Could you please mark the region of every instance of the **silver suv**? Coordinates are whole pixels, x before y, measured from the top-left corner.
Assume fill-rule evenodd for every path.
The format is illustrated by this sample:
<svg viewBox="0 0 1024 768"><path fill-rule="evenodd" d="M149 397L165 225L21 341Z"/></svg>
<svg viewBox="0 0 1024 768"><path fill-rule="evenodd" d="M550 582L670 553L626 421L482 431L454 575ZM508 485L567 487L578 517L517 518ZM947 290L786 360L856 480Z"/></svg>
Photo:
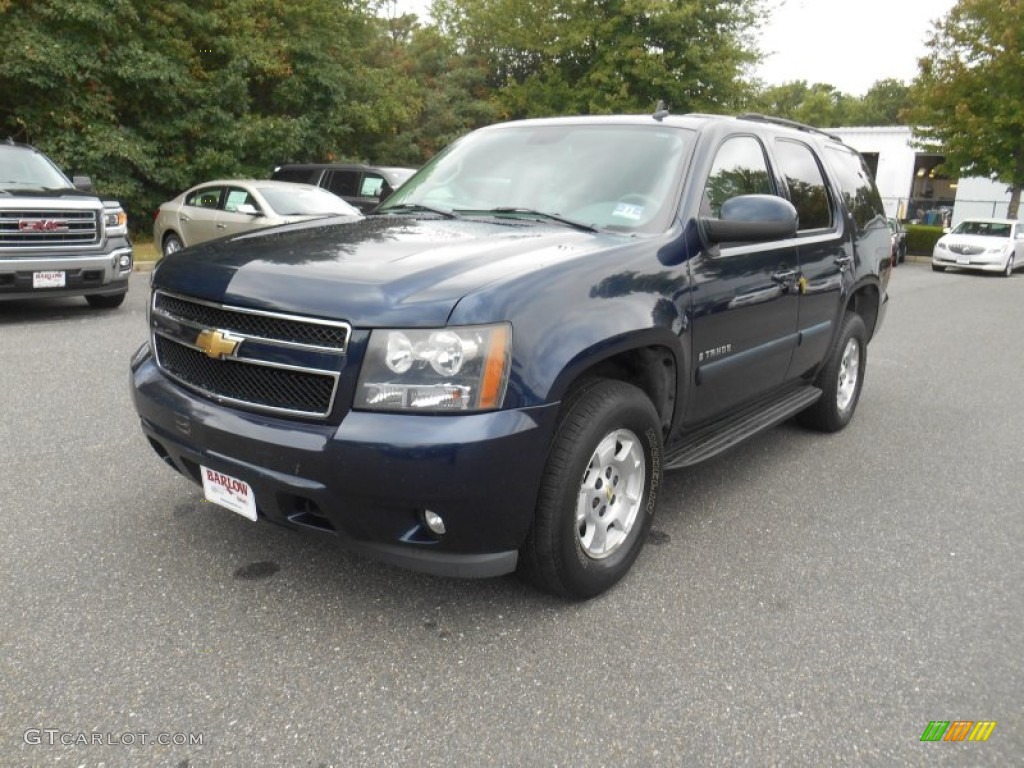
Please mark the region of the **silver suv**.
<svg viewBox="0 0 1024 768"><path fill-rule="evenodd" d="M102 201L92 190L90 178L84 176L69 180L50 159L33 147L8 140L0 145L0 300L39 297L84 296L92 307L115 308L124 301L133 264L133 247L127 234L127 215L117 201Z"/></svg>

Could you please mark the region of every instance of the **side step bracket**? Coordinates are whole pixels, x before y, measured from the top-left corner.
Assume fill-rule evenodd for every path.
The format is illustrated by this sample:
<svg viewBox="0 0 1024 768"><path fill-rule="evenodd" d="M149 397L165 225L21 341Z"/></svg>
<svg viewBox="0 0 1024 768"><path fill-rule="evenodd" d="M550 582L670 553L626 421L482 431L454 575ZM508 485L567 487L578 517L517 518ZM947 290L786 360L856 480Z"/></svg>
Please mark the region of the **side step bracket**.
<svg viewBox="0 0 1024 768"><path fill-rule="evenodd" d="M789 390L777 397L738 412L725 419L686 435L680 443L674 445L666 453L664 469L676 469L696 464L725 451L748 437L778 424L811 405L821 397L823 391L813 386L806 386L795 390Z"/></svg>

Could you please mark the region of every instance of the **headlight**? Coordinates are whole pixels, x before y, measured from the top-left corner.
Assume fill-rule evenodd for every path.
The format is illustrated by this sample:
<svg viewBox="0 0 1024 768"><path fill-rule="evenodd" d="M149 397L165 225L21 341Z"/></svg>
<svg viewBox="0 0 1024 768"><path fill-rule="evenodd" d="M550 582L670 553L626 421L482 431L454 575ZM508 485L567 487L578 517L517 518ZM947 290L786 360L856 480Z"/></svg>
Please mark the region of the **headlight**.
<svg viewBox="0 0 1024 768"><path fill-rule="evenodd" d="M125 212L117 201L104 201L104 223L106 232L108 236L115 236L127 234L127 216Z"/></svg>
<svg viewBox="0 0 1024 768"><path fill-rule="evenodd" d="M354 408L359 409L394 411L408 410L436 412L497 409L501 406L507 385L511 356L511 328L507 323L483 326L469 326L438 329L374 330L371 334L359 379Z"/></svg>
<svg viewBox="0 0 1024 768"><path fill-rule="evenodd" d="M997 246L991 247L987 249L987 253L1008 255L1013 248L1013 244L1011 243L1009 244L1002 244Z"/></svg>

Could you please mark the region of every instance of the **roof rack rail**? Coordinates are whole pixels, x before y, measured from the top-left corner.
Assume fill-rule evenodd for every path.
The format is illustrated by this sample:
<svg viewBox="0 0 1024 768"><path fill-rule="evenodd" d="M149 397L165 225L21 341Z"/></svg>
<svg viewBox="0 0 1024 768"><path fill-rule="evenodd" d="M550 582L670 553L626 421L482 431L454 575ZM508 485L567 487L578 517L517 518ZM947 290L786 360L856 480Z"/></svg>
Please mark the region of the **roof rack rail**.
<svg viewBox="0 0 1024 768"><path fill-rule="evenodd" d="M769 116L757 113L744 113L737 116L738 119L770 123L792 128L806 132L816 133L837 141L842 142L842 140L839 136L809 125L788 119Z"/></svg>

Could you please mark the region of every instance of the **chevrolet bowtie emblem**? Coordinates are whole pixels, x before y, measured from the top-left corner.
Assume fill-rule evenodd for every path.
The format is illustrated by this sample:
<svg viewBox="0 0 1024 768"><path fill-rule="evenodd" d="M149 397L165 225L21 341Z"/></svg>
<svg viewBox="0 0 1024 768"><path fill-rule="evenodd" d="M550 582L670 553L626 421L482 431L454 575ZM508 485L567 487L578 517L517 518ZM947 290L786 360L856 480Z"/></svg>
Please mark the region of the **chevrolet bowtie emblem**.
<svg viewBox="0 0 1024 768"><path fill-rule="evenodd" d="M204 329L196 338L195 345L209 357L213 359L222 359L233 356L243 339L226 332L217 330Z"/></svg>

